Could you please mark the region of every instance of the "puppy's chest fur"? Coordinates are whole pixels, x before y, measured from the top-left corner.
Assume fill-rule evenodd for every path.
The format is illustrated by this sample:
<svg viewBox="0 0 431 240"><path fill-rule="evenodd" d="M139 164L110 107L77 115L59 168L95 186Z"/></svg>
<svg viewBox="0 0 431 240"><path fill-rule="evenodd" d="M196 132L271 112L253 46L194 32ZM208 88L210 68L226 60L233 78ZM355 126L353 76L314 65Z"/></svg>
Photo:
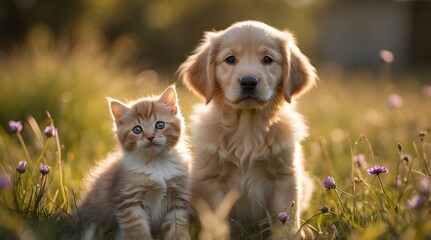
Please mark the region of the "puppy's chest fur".
<svg viewBox="0 0 431 240"><path fill-rule="evenodd" d="M238 128L232 131L228 130L222 131L219 137L222 139L218 152L221 165L225 162L232 163L241 169L246 170L255 165L256 162L261 161L273 161L279 159L276 157L282 153L287 154L292 150L292 139L277 139L279 134L284 130L280 128L279 124L274 124L267 127L263 127L260 125L255 123L253 119L249 122L239 118L240 122ZM278 132L278 135L273 133ZM254 120L258 121L260 120L256 119Z"/></svg>
<svg viewBox="0 0 431 240"><path fill-rule="evenodd" d="M241 171L241 175L245 175L255 167L263 168L262 171L266 171L270 176L287 168L292 169L294 164L293 154L297 143L306 135L306 129L299 114L282 108L281 108L271 114L261 111L256 111L224 112L217 116L211 110L200 116L199 120L195 126L201 129L214 129L211 135L205 135L202 131L195 137L197 147L198 155L200 151L205 157L209 153L219 160L218 165L222 174L237 169ZM195 164L199 164L207 161L199 161Z"/></svg>

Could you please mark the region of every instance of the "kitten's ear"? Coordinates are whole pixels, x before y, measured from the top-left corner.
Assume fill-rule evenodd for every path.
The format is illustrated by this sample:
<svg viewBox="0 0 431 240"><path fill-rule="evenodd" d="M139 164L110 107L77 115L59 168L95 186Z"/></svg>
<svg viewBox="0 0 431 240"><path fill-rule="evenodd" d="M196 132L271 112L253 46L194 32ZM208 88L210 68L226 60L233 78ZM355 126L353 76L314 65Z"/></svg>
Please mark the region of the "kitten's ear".
<svg viewBox="0 0 431 240"><path fill-rule="evenodd" d="M111 98L108 98L109 103L110 107L111 113L114 119L116 120L118 119L126 113L129 109L126 105L119 101Z"/></svg>
<svg viewBox="0 0 431 240"><path fill-rule="evenodd" d="M169 87L164 91L159 99L160 102L162 102L171 108L173 113L176 114L177 114L178 109L177 104L177 93L174 85L173 85Z"/></svg>

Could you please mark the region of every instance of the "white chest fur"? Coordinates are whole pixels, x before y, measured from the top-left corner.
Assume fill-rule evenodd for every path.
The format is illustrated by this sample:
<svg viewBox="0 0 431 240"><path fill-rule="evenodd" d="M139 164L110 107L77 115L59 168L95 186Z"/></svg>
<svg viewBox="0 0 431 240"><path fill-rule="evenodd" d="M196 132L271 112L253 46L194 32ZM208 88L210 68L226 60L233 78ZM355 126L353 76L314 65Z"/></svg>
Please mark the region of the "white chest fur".
<svg viewBox="0 0 431 240"><path fill-rule="evenodd" d="M157 159L150 161L144 161L143 159L137 158L133 156L130 156L125 158L124 164L125 170L129 172L133 172L137 174L144 174L148 176L151 181L159 182L161 183L180 175L184 174L184 170L180 164L179 159L175 159L175 157Z"/></svg>
<svg viewBox="0 0 431 240"><path fill-rule="evenodd" d="M125 185L131 185L132 188L130 192L134 197L132 201L140 203L150 220L151 224L155 226L160 225L164 215L168 212L171 201L169 193L173 183L172 179L183 176L187 173L187 168L184 168L180 161L179 161L173 157L163 159L163 158L152 161L146 161L131 156L124 158L123 166L124 170L127 175Z"/></svg>

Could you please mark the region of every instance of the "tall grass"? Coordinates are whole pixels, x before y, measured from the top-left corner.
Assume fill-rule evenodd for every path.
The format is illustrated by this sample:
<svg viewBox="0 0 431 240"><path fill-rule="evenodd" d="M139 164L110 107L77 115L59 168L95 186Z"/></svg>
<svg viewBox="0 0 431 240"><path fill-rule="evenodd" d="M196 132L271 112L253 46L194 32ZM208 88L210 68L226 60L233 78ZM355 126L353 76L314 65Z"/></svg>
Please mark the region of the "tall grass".
<svg viewBox="0 0 431 240"><path fill-rule="evenodd" d="M102 158L116 146L105 96L111 96L122 100L160 92L175 79L147 70L140 72L122 65L123 56L113 56L102 50L98 41L94 40L71 46L67 43L54 40L47 31L42 28L33 33L27 46L0 55L0 101L2 105L0 113L0 237L31 239L79 238L79 231L69 225L69 215L79 194L82 179L94 162ZM307 168L315 179L316 189L311 207L305 213L302 220L303 228L319 239L349 238L354 239L370 239L385 238L415 239L431 237L430 200L430 165L431 147L429 130L431 123L431 99L420 79L416 79L413 74L392 74L385 65L385 74L369 72L346 73L336 65L319 66L320 81L318 86L300 100L297 109L307 117L311 136L303 143ZM197 98L179 86L180 104L187 120ZM388 173L370 174L366 171L375 165L383 166L389 169ZM23 128L20 132L10 131L9 120L21 121ZM327 189L321 184L327 176L333 177L334 185ZM241 237L260 237L234 226ZM54 137L44 132L46 126L53 126L58 130ZM43 175L40 170L40 163L50 165L50 173ZM19 168L20 161L26 161L26 172Z"/></svg>
<svg viewBox="0 0 431 240"><path fill-rule="evenodd" d="M430 238L431 223L428 217L430 213L430 196L431 182L429 166L431 162L430 123L431 100L426 87L421 86L420 81L411 75L395 76L387 75L385 79L380 75L363 72L347 75L339 69L333 70L333 66L329 66L330 72L325 67L321 67L321 76L323 80L317 89L304 99L301 105L306 107L302 110L309 119L311 135L304 145L308 150L308 167L316 177L315 183L321 188L315 193L314 204L314 215L303 220L311 227L317 236L326 239L340 238L363 239L391 238L402 239L415 239ZM321 182L328 176L334 177L337 187L326 189ZM388 173L371 174L367 171L376 165L388 168Z"/></svg>

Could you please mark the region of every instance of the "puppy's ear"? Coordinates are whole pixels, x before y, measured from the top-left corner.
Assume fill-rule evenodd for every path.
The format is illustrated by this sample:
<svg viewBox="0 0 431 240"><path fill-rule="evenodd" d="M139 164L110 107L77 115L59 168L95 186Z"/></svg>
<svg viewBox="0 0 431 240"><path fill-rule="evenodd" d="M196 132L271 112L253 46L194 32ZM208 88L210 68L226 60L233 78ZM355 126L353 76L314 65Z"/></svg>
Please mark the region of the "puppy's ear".
<svg viewBox="0 0 431 240"><path fill-rule="evenodd" d="M215 40L213 38L213 32L207 32L201 44L194 50L193 54L188 57L180 66L178 70L179 74L183 79L183 83L192 91L197 95L205 98L207 104L210 102L214 94L215 86L216 82L215 77L215 56L217 52L217 44L215 44Z"/></svg>
<svg viewBox="0 0 431 240"><path fill-rule="evenodd" d="M284 96L285 100L290 103L293 97L297 97L303 94L315 84L317 77L315 69L311 64L308 58L301 52L297 46L294 38L290 32L284 32L283 38L285 55L283 65L283 80L282 84Z"/></svg>

